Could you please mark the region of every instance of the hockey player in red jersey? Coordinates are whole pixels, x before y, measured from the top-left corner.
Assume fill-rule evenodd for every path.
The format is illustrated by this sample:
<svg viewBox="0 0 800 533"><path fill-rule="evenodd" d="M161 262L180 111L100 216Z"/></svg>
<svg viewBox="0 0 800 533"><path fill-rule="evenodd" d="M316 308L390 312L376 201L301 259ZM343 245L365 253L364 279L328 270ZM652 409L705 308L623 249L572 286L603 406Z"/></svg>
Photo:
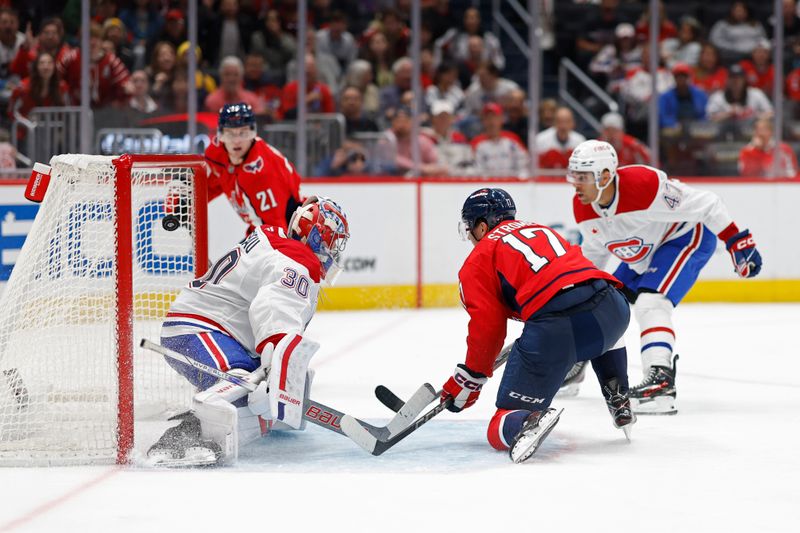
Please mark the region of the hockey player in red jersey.
<svg viewBox="0 0 800 533"><path fill-rule="evenodd" d="M266 224L286 229L289 219L301 202L299 190L300 177L294 167L283 154L256 135L255 116L251 107L244 103L224 105L219 114L218 133L204 153L209 170L209 201L224 193L237 213L249 226L248 233L255 227Z"/></svg>
<svg viewBox="0 0 800 533"><path fill-rule="evenodd" d="M561 411L549 406L569 369L578 361L591 360L615 426L626 430L635 421L628 398L627 359L622 337L628 325L630 313L625 297L615 288L621 285L613 276L599 270L574 246L549 227L515 219L516 209L512 198L502 189L484 188L467 197L462 212L462 235L475 246L459 272L461 300L469 315L466 363L457 365L453 376L443 386L442 401L452 396L451 411L459 412L475 403L483 385L493 373L493 364L505 338L509 318L526 322L522 334L513 345L500 385L496 403L497 410L488 427L488 441L497 450L507 450L515 463L530 458L558 421Z"/></svg>
<svg viewBox="0 0 800 533"><path fill-rule="evenodd" d="M575 189L573 211L583 237L582 252L599 267L603 267L611 255L621 262L614 274L624 285L624 292L634 304L634 311L641 330L641 353L644 375L642 383L630 389L633 408L637 413L676 414L675 361L673 354L675 335L672 323L673 310L689 290L721 240L730 254L737 274L744 278L757 276L763 262L749 231L739 229L719 197L710 192L696 189L668 178L663 171L643 165L618 166L617 154L611 145L603 141L589 140L577 146L570 159L567 179Z"/></svg>
<svg viewBox="0 0 800 533"><path fill-rule="evenodd" d="M321 281L332 284L339 270L339 262L349 237L348 223L343 210L329 198L311 197L293 215L287 231L279 227L264 225L257 227L236 247L223 257L202 277L189 284L174 301L162 325L161 340L163 346L209 366L258 384L258 389L248 395L244 389L199 372L189 365L168 359L168 363L201 391L193 398L192 411L180 415L181 423L169 430L147 451L150 464L165 466L193 466L235 462L240 446L259 437L277 423L296 429L303 429L302 408L310 386L312 374L307 374L308 363L316 347L303 338L306 327L314 315Z"/></svg>

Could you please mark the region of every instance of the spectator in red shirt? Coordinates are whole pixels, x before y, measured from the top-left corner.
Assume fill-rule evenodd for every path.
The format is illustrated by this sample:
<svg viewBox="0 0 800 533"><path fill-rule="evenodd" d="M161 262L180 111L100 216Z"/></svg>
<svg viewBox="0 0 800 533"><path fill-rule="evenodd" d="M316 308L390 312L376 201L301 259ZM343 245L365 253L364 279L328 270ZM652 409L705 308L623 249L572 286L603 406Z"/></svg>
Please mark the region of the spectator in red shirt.
<svg viewBox="0 0 800 533"><path fill-rule="evenodd" d="M9 104L9 115L14 119L14 111L26 118L32 107L62 106L68 103L69 93L68 86L60 77L57 71L54 58L49 52L41 52L37 58L30 77L24 79L21 83L13 92Z"/></svg>
<svg viewBox="0 0 800 533"><path fill-rule="evenodd" d="M47 52L54 58L62 76L64 72L62 65L64 58L71 49L67 44L63 43L64 27L60 18L50 18L42 22L38 36L34 37L28 28L26 35L26 40L19 48L15 57L9 66L10 72L22 78L30 76L30 67L40 52Z"/></svg>
<svg viewBox="0 0 800 533"><path fill-rule="evenodd" d="M228 56L223 59L220 66L220 87L215 90L206 97L205 102L205 109L210 112L217 112L226 104L232 104L243 102L251 106L255 113L259 114L264 112L264 107L260 98L254 93L243 88L244 67L242 62L237 56Z"/></svg>
<svg viewBox="0 0 800 533"><path fill-rule="evenodd" d="M752 53L751 59L746 59L739 62L745 73L748 85L760 89L768 95L772 95L774 80L774 67L771 62L771 43L766 39L761 39Z"/></svg>
<svg viewBox="0 0 800 533"><path fill-rule="evenodd" d="M693 84L704 91L709 94L719 90L723 90L726 87L728 74L727 69L720 64L720 59L719 52L714 45L709 44L705 44L702 48L698 65L694 67L692 80Z"/></svg>
<svg viewBox="0 0 800 533"><path fill-rule="evenodd" d="M332 93L329 87L317 79L316 61L313 55L307 54L305 58L306 80L306 91L305 102L308 112L313 113L335 113L335 105ZM289 118L296 116L296 109L298 105L298 83L296 80L289 83L284 87L281 110L284 117Z"/></svg>
<svg viewBox="0 0 800 533"><path fill-rule="evenodd" d="M739 160L739 170L741 176L770 178L779 177L795 177L798 173L798 163L795 153L787 143L779 142L779 149L780 158L776 174L774 167L774 157L775 143L773 139L773 122L768 119L760 119L756 121L752 141L741 150Z"/></svg>
<svg viewBox="0 0 800 533"><path fill-rule="evenodd" d="M619 113L611 112L604 115L601 120L603 128L600 140L607 142L613 146L617 153L619 166L638 164L651 164L650 153L647 147L636 138L625 133L623 117Z"/></svg>

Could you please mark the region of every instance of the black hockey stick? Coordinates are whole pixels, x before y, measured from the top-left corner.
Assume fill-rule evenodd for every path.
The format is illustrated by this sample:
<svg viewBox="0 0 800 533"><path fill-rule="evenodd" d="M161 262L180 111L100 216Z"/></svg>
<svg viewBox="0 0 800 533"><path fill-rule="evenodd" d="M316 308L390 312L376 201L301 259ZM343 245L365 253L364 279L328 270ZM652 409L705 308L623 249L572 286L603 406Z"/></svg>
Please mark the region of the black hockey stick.
<svg viewBox="0 0 800 533"><path fill-rule="evenodd" d="M366 422L356 419L361 426L372 435L386 439L400 427L404 427L407 422L414 419L432 400L436 393L430 385L425 384L418 389L405 405L405 410L399 410L396 416L385 426L374 426ZM140 346L182 363L188 364L200 371L235 384L242 387L249 392L255 391L258 384L209 366L146 339L141 339ZM345 435L340 426L340 422L346 415L340 411L309 398L305 401L303 418L314 424L334 432Z"/></svg>
<svg viewBox="0 0 800 533"><path fill-rule="evenodd" d="M431 409L410 425L387 439L378 437L365 430L356 418L349 415L344 415L341 421L341 428L348 437L374 456L378 456L394 446L451 405L453 401L453 397L449 397ZM504 364L507 360L513 346L511 342L498 355L493 366L494 371ZM403 402L386 387L380 386L383 394L388 391L391 396L386 396L390 401L392 396L401 402ZM435 396L441 396L441 390ZM376 397L379 391L376 387Z"/></svg>

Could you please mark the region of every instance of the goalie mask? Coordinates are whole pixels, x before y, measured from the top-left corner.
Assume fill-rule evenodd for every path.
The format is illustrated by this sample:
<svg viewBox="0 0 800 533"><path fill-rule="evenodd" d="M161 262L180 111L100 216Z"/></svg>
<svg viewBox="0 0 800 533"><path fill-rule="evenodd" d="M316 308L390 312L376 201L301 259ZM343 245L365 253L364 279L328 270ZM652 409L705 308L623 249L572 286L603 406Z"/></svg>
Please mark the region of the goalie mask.
<svg viewBox="0 0 800 533"><path fill-rule="evenodd" d="M340 206L330 199L325 197L310 196L295 212L289 223L289 236L306 244L317 256L322 266L322 276L329 285L333 285L341 270L340 259L349 238L349 228L346 215Z"/></svg>

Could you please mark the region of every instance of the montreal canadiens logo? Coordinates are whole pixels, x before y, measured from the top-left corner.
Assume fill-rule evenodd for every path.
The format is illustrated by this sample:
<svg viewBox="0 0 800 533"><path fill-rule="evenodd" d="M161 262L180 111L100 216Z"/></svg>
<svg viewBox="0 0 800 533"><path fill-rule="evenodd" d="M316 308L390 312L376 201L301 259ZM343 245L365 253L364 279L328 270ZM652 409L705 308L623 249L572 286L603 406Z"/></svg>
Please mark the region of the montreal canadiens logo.
<svg viewBox="0 0 800 533"><path fill-rule="evenodd" d="M609 251L622 261L628 263L636 263L647 257L653 247L651 244L645 244L641 238L635 237L629 239L607 243L606 246Z"/></svg>
<svg viewBox="0 0 800 533"><path fill-rule="evenodd" d="M260 155L258 158L250 163L243 165L243 169L247 172L252 173L257 173L263 168L264 164L263 158Z"/></svg>

